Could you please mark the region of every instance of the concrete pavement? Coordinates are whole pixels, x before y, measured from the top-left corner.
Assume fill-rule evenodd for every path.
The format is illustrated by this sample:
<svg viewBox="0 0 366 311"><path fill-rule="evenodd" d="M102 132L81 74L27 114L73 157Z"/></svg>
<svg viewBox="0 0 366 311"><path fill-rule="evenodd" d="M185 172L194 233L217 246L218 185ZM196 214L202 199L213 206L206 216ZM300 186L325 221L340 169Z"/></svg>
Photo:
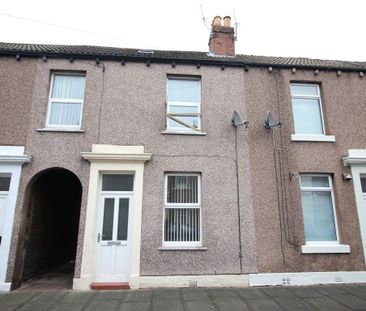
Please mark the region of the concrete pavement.
<svg viewBox="0 0 366 311"><path fill-rule="evenodd" d="M137 290L105 291L87 291L83 292L77 291L16 291L8 293L0 293L0 311L32 311L154 311L243 311L250 310L254 311L279 310L366 310L366 284L364 285L343 285L300 287L235 288L201 288Z"/></svg>

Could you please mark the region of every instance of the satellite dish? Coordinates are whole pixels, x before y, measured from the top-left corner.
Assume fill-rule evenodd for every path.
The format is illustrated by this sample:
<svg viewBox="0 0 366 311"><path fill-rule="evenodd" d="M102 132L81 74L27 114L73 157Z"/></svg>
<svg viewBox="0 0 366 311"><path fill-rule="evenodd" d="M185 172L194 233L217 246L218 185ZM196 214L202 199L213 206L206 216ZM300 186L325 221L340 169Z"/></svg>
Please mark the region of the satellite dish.
<svg viewBox="0 0 366 311"><path fill-rule="evenodd" d="M232 124L235 128L239 126L245 125L245 128L247 128L249 121L243 121L240 116L238 112L234 110L231 122L232 122Z"/></svg>
<svg viewBox="0 0 366 311"><path fill-rule="evenodd" d="M265 128L269 129L278 128L276 127L281 127L281 123L279 122L275 123L271 114L271 112L267 112L267 117L265 121Z"/></svg>

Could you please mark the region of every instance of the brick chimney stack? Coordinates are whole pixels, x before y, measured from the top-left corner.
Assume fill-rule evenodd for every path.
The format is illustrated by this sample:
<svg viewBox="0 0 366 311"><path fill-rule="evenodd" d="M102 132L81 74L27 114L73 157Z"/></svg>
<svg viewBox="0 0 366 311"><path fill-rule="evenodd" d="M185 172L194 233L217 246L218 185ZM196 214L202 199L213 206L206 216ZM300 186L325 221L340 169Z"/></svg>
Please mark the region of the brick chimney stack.
<svg viewBox="0 0 366 311"><path fill-rule="evenodd" d="M210 37L208 45L209 45L209 52L214 55L221 56L235 56L235 34L234 29L231 25L231 20L230 16L225 16L223 19L223 26L222 24L222 20L220 16L217 16L213 19Z"/></svg>

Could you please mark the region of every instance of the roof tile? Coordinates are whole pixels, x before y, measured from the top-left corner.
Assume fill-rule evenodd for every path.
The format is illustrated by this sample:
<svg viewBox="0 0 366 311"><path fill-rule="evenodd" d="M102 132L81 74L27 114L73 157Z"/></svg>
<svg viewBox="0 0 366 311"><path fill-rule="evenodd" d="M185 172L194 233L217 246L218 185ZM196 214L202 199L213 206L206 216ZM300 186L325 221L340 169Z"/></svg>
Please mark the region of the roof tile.
<svg viewBox="0 0 366 311"><path fill-rule="evenodd" d="M117 58L132 58L136 60L155 59L158 61L171 61L194 62L217 63L225 63L231 65L239 65L291 67L326 69L361 71L366 70L366 62L358 62L331 60L325 60L305 58L281 57L258 56L250 55L237 55L234 57L217 57L209 55L207 52L181 51L157 50L152 54L139 53L140 49L132 49L96 46L72 45L55 45L35 44L3 43L0 42L0 55L7 55L22 54L32 56L39 56L46 53L49 56L66 57L70 56L91 58L94 57Z"/></svg>

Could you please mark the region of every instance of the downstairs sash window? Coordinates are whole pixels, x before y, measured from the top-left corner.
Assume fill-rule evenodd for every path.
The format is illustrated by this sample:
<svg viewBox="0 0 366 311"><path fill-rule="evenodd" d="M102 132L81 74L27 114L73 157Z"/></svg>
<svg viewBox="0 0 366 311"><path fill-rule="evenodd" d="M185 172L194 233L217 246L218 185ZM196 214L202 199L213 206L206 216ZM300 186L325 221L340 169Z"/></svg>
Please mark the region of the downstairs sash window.
<svg viewBox="0 0 366 311"><path fill-rule="evenodd" d="M202 245L201 216L201 200L200 195L201 187L200 182L201 182L199 174L166 174L165 179L165 196L164 217L163 246L170 247L197 247Z"/></svg>

